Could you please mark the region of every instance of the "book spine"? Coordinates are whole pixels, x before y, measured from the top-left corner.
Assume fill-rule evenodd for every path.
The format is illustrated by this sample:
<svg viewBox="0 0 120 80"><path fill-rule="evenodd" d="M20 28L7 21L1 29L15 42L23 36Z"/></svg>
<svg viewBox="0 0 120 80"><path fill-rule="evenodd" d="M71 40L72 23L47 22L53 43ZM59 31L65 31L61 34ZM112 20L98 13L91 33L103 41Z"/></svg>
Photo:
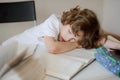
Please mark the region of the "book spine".
<svg viewBox="0 0 120 80"><path fill-rule="evenodd" d="M111 52L107 51L107 49L103 47L100 47L96 49L96 53L95 54L96 60L101 64L107 69L111 72L119 77L120 77L120 63L117 62L119 61L116 61L111 55L110 57L110 53Z"/></svg>

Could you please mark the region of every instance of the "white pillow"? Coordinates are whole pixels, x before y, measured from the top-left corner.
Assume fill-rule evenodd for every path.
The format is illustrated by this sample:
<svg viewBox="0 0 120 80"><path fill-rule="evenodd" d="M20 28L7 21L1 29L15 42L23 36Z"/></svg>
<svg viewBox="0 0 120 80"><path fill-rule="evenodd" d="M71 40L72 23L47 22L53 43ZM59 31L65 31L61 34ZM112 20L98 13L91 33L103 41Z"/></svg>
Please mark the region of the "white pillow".
<svg viewBox="0 0 120 80"><path fill-rule="evenodd" d="M0 48L0 70L4 65L5 64L9 61L9 60L13 58L16 53L18 44L17 41L13 41L15 40L12 41L7 44L1 45Z"/></svg>

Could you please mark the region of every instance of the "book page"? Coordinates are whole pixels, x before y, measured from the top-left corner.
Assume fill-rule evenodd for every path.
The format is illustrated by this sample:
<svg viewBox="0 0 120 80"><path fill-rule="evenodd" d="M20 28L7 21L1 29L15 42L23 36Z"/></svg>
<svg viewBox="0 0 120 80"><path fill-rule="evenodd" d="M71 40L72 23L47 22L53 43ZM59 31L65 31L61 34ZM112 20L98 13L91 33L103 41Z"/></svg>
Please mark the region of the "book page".
<svg viewBox="0 0 120 80"><path fill-rule="evenodd" d="M60 78L66 80L68 80L72 77L78 72L86 66L95 59L94 55L94 51L96 50L88 50L81 48L83 49L77 49L67 52L60 54L55 54L57 55L53 54L47 54L46 56L46 60L45 58L46 62L46 67L47 71L46 69L48 75L49 75Z"/></svg>
<svg viewBox="0 0 120 80"><path fill-rule="evenodd" d="M59 55L67 58L74 59L80 61L82 61L86 63L88 63L92 61L94 58L95 60L94 54L95 50L93 49L88 50L86 49L80 48L82 49L77 49L64 53Z"/></svg>
<svg viewBox="0 0 120 80"><path fill-rule="evenodd" d="M77 72L81 69L84 64L84 63L79 61L79 63L77 60L73 60L68 58L65 58L61 56L52 54L48 54L48 56L46 56L46 62L47 74L50 75L60 78L65 79L63 80L68 80Z"/></svg>

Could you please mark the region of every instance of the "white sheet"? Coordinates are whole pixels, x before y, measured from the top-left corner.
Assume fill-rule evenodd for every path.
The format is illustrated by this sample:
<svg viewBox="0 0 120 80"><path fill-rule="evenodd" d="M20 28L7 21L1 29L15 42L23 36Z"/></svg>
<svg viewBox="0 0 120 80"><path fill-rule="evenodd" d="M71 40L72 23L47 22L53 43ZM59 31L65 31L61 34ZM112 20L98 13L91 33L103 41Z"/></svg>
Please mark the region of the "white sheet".
<svg viewBox="0 0 120 80"><path fill-rule="evenodd" d="M26 54L25 58L32 55L37 45L38 45L38 43L41 50L43 49L41 48L44 48L46 51L45 47L44 43L43 43L38 40L39 35L39 31L38 28L40 27L35 27L31 28L27 30L26 30L22 33L19 34L15 36L10 38L2 43L0 49L2 46L6 46L10 44L11 42L16 41L18 43L17 50L16 54L18 55L20 53L27 48L28 48L27 55ZM44 64L44 61L42 57L41 54L45 54L40 52L34 56L37 56L34 58L40 58L41 65L42 64ZM0 60L3 60L3 58L0 58ZM44 46L42 47L40 47L40 46ZM6 51L8 50L7 48ZM40 56L41 56L41 57L37 57ZM14 49L16 49L15 47ZM9 52L8 53L9 55Z"/></svg>
<svg viewBox="0 0 120 80"><path fill-rule="evenodd" d="M17 35L13 37L12 37L9 39L3 42L1 46L5 46L6 44L6 46L12 42L15 41L19 42L18 43L17 52L16 53L17 55L21 53L21 52L27 48L28 48L27 55L26 54L25 58L33 54L35 48L39 43L39 45L41 49L44 48L46 50L44 43L39 41L38 39L39 35L39 29L41 29L37 26L38 27L34 27L26 30L24 32ZM42 53L41 54L39 53L38 55L41 55Z"/></svg>

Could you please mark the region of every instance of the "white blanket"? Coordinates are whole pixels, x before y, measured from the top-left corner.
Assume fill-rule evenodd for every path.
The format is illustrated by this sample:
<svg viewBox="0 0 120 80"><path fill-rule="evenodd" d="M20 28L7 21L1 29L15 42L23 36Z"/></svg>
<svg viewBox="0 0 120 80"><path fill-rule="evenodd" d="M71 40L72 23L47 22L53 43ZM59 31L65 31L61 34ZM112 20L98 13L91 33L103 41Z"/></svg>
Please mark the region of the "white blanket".
<svg viewBox="0 0 120 80"><path fill-rule="evenodd" d="M35 48L36 45L38 44L44 48L45 48L45 47L44 43L38 40L40 32L39 34L39 30L40 30L39 26L37 26L26 30L22 33L19 34L15 36L10 38L10 39L7 40L2 43L2 46L8 45L10 43L14 41L18 42L18 47L17 54L18 54L27 48L28 48L28 53L29 53L26 57L30 56L33 52Z"/></svg>
<svg viewBox="0 0 120 80"><path fill-rule="evenodd" d="M32 54L33 55L34 52L37 45L39 44L39 48L42 50L44 50L44 48L46 52L46 49L44 45L44 44L39 41L38 39L39 35L39 31L38 28L40 27L34 27L32 28L27 30L22 33L17 35L13 37L12 37L4 42L3 42L0 48L0 49L2 49L1 47L4 47L4 50L1 50L1 51L1 53L7 51L5 54L6 55L8 55L9 53L10 55L10 56L5 57L7 56L2 56L0 57L0 61L3 61L3 59L5 59L8 61L3 62L0 62L3 64L0 64L0 65L2 68L4 64L8 64L6 63L9 62L10 59L8 60L7 57L12 58L11 59L13 58L9 57L12 55L12 56L13 57L17 55L18 57L26 48L27 50L25 57L24 55L24 59L25 59L31 56ZM25 61L21 63L20 62L20 66L18 66L11 70L7 73L5 75L2 79L3 80L42 80L43 78L44 77L40 78L41 77L37 75L42 75L43 73L43 67L45 63L44 62L42 54L45 54L43 53L37 53L33 56L31 57L34 57L32 59ZM17 46L14 47L14 49L11 49L14 44L12 43L17 42ZM11 53L11 50L15 50L17 51L13 53L16 53L13 55L11 54L10 53ZM10 46L9 47L7 50L6 46ZM1 73L1 68L0 71ZM24 67L23 65L24 63ZM35 72L37 73L34 73Z"/></svg>

